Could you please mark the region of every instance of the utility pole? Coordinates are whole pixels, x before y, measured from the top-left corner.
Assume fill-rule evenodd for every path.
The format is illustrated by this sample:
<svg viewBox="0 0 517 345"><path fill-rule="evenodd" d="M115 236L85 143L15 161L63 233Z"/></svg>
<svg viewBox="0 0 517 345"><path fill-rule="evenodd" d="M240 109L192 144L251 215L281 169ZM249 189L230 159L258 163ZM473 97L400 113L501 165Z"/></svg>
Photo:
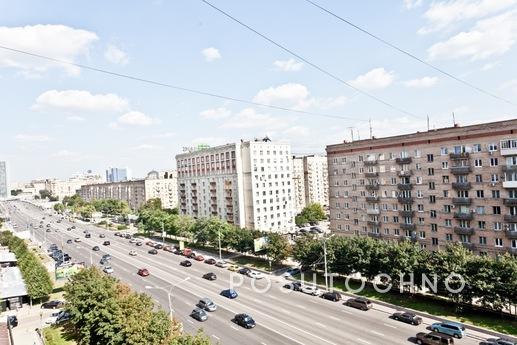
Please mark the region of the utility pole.
<svg viewBox="0 0 517 345"><path fill-rule="evenodd" d="M164 222L162 219L162 244L165 245L165 240L164 242L165 237Z"/></svg>
<svg viewBox="0 0 517 345"><path fill-rule="evenodd" d="M327 267L327 253L326 242L326 238L324 234L324 268L325 284L327 292L328 290L328 284Z"/></svg>
<svg viewBox="0 0 517 345"><path fill-rule="evenodd" d="M453 123L453 127L455 127L456 126L455 115L453 111L452 113Z"/></svg>
<svg viewBox="0 0 517 345"><path fill-rule="evenodd" d="M221 249L221 233L219 228L218 231L218 236L219 252L219 258L220 262L222 260Z"/></svg>

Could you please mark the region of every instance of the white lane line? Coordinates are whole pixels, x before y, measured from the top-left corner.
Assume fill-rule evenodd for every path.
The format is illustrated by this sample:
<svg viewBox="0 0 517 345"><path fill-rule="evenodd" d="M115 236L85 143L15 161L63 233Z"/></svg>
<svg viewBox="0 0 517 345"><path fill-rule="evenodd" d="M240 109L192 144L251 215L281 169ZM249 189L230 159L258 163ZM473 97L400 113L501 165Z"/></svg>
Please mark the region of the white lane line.
<svg viewBox="0 0 517 345"><path fill-rule="evenodd" d="M343 309L341 309L342 312L347 314L352 315L352 313Z"/></svg>
<svg viewBox="0 0 517 345"><path fill-rule="evenodd" d="M308 308L303 305L298 305L299 308L306 310Z"/></svg>
<svg viewBox="0 0 517 345"><path fill-rule="evenodd" d="M357 338L358 341L366 344L371 344L371 343L363 339L359 338Z"/></svg>
<svg viewBox="0 0 517 345"><path fill-rule="evenodd" d="M333 316L330 316L330 318L337 321L341 321L341 319L337 317Z"/></svg>
<svg viewBox="0 0 517 345"><path fill-rule="evenodd" d="M211 336L213 337L219 341L220 339L218 336L214 335Z"/></svg>
<svg viewBox="0 0 517 345"><path fill-rule="evenodd" d="M188 319L186 321L192 324L193 324L193 321Z"/></svg>
<svg viewBox="0 0 517 345"><path fill-rule="evenodd" d="M319 322L315 322L315 324L319 326L319 327L326 328L327 328L327 326Z"/></svg>
<svg viewBox="0 0 517 345"><path fill-rule="evenodd" d="M396 329L397 327L392 325L386 324L388 323L383 323L383 325L391 328Z"/></svg>
<svg viewBox="0 0 517 345"><path fill-rule="evenodd" d="M379 336L383 337L386 336L382 333L372 330L370 330L371 333Z"/></svg>
<svg viewBox="0 0 517 345"><path fill-rule="evenodd" d="M237 327L232 325L231 328L235 329L233 330L238 330L238 328Z"/></svg>

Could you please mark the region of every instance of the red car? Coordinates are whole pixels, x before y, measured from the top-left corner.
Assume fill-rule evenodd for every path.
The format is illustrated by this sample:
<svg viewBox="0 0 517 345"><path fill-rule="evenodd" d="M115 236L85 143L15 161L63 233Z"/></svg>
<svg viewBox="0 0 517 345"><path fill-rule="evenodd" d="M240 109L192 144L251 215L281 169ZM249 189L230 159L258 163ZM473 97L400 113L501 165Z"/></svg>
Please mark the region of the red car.
<svg viewBox="0 0 517 345"><path fill-rule="evenodd" d="M149 271L147 269L143 268L144 269L139 269L138 271L138 275L142 276L143 277L149 276Z"/></svg>
<svg viewBox="0 0 517 345"><path fill-rule="evenodd" d="M202 255L198 255L193 258L197 261L204 261L204 257Z"/></svg>
<svg viewBox="0 0 517 345"><path fill-rule="evenodd" d="M204 262L208 264L213 265L217 262L216 261L214 258L209 258L204 261Z"/></svg>

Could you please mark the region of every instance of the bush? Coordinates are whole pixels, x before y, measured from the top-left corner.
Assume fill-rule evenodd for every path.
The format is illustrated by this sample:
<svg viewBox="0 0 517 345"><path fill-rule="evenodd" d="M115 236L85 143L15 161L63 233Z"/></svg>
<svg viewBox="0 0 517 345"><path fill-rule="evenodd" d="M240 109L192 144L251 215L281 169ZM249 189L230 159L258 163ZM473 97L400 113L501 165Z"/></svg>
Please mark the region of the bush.
<svg viewBox="0 0 517 345"><path fill-rule="evenodd" d="M128 226L126 225L118 225L117 228L117 230L124 230L128 229Z"/></svg>

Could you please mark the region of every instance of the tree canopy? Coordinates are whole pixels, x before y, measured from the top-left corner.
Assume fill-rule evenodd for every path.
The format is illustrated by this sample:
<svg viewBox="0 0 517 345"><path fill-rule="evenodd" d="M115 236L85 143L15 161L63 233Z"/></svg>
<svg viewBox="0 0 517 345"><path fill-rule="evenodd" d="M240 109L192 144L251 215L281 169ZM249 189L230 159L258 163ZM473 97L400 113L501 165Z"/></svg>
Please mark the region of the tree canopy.
<svg viewBox="0 0 517 345"><path fill-rule="evenodd" d="M303 209L295 218L295 222L297 226L302 226L310 223L314 223L326 219L326 215L324 210L322 206L318 203L312 203L303 208Z"/></svg>

